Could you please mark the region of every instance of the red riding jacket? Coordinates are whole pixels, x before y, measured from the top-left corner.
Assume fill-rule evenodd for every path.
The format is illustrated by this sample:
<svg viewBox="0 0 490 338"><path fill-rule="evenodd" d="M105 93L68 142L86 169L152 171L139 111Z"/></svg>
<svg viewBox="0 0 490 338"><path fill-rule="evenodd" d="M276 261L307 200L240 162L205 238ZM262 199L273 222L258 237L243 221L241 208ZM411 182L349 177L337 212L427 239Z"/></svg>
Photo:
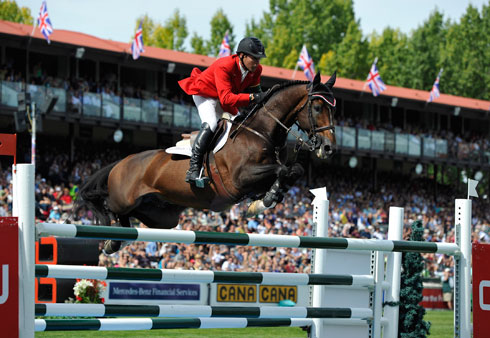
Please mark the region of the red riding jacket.
<svg viewBox="0 0 490 338"><path fill-rule="evenodd" d="M189 77L178 82L180 86L188 95L197 95L205 97L218 98L224 111L236 115L238 111L237 107L247 106L250 103L249 94L242 93L246 88L256 86L260 84L260 78L262 71L262 66L259 64L254 73L248 72L242 83L241 80L241 72L239 62L239 56L235 54L230 56L221 58L217 60L208 68L201 72L198 68L194 68Z"/></svg>

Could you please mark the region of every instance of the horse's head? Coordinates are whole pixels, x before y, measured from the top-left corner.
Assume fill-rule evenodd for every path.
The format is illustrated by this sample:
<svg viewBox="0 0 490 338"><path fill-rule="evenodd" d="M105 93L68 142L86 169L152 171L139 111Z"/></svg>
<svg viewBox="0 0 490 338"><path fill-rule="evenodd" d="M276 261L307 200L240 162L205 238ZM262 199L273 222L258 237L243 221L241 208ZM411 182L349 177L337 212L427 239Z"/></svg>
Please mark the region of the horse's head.
<svg viewBox="0 0 490 338"><path fill-rule="evenodd" d="M318 72L313 81L307 86L308 90L306 105L305 109L301 109L297 118L300 128L308 133L309 141L311 149L315 151L318 158L325 159L333 155L336 150L336 145L335 130L333 118L336 107L336 101L332 91L333 86L336 80L336 74L335 72L324 85L321 81L320 73Z"/></svg>

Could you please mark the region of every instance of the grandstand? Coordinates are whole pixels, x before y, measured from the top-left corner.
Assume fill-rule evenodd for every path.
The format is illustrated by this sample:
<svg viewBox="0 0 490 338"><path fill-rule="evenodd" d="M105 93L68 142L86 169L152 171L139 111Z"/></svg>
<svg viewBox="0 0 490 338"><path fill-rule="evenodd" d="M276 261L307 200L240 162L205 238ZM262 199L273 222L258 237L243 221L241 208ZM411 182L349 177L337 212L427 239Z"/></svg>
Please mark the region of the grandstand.
<svg viewBox="0 0 490 338"><path fill-rule="evenodd" d="M182 215L179 227L186 230L208 230L217 228L221 231L311 235L311 198L306 187L326 186L332 195L332 234L347 237L382 237L388 205L410 206L406 214L406 223L421 218L426 228L426 239L434 241L451 241L453 237L451 198L466 196L462 178L484 177L479 187L481 199L474 204L474 240L488 241L489 222L488 197L490 190L490 102L442 94L437 101L427 104L428 92L390 86L376 98L364 89L364 82L339 77L334 89L338 104L336 119L338 154L325 163L301 152L300 159L308 170L306 180L291 190L283 203L254 219L245 219L241 205L227 213L219 214L188 210ZM23 126L25 113L19 105L19 93L29 93L39 112L37 179L37 218L63 221L72 201L60 199L66 189L73 199L77 184L103 165L138 150L169 147L181 138L181 134L198 128L200 121L194 106L177 85L177 81L189 75L193 67L206 68L215 60L209 57L151 47L136 61L132 60L128 44L99 38L78 32L57 30L53 33L49 47L37 30L31 39L32 26L0 20L0 133L19 133L19 162L30 162L30 136ZM277 257L275 250L257 250L253 254L243 249L223 249L219 247L160 245L154 249L137 242L114 259L101 256L101 265L110 266L211 269L268 271L309 272L310 254L292 249L285 250ZM264 66L262 86L266 89L292 78L293 70ZM3 159L0 177L0 215L9 214L9 162ZM446 268L453 268L447 257L427 254L426 277L440 277ZM78 215L78 221L89 223L90 214ZM117 129L122 131L122 139L113 138ZM299 72L295 79L306 79ZM172 254L162 259L163 253Z"/></svg>

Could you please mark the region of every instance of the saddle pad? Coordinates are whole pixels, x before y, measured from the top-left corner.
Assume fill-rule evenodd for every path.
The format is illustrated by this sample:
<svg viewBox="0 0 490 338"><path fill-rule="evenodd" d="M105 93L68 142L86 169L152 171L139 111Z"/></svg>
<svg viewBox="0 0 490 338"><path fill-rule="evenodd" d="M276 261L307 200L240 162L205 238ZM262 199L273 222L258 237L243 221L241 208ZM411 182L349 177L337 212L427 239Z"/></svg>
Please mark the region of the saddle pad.
<svg viewBox="0 0 490 338"><path fill-rule="evenodd" d="M170 154L176 154L191 157L192 153L192 148L190 139L181 140L177 142L175 146L167 148L165 151ZM226 129L224 133L222 133L216 144L215 148L212 150L215 155L226 143L229 134L231 129L232 123L226 120Z"/></svg>

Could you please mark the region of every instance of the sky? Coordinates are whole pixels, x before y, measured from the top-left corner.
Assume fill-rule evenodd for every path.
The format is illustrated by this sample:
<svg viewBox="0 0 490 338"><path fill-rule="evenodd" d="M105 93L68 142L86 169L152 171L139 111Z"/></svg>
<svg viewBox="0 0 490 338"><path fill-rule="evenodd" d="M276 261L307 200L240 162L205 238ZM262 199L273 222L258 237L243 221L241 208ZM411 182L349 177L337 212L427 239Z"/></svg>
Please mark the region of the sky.
<svg viewBox="0 0 490 338"><path fill-rule="evenodd" d="M62 29L80 32L106 39L124 42L129 42L134 34L137 17L146 14L155 21L162 23L173 14L177 8L186 19L190 38L194 32L208 40L210 33L210 20L220 7L233 25L237 43L244 36L246 23L250 22L253 17L257 22L262 16L263 11L268 11L268 0L180 0L176 1L162 0L142 0L138 1L118 0L47 0L48 12L55 30ZM445 17L457 22L463 14L470 3L479 9L490 0L354 0L354 9L356 18L360 20L362 31L366 36L373 31L380 33L386 27L398 28L403 32L408 33L426 21L432 11L436 8L443 13ZM37 18L42 0L16 0L18 5L30 8L32 17Z"/></svg>

